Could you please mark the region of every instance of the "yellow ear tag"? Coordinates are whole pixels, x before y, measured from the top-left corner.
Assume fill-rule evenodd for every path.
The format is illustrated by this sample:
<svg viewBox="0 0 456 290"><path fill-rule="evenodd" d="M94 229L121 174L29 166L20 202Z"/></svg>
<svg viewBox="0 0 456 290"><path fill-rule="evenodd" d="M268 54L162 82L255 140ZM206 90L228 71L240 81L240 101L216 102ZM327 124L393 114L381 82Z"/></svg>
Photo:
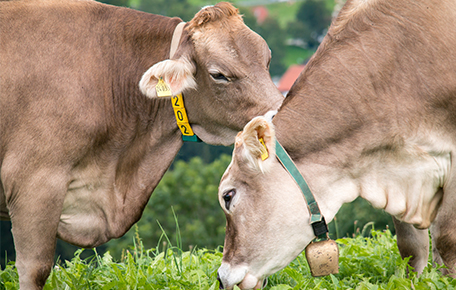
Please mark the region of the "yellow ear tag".
<svg viewBox="0 0 456 290"><path fill-rule="evenodd" d="M261 157L262 161L266 160L269 156L267 148L264 142L263 138L259 138L259 142L261 143L263 147L261 149Z"/></svg>
<svg viewBox="0 0 456 290"><path fill-rule="evenodd" d="M156 88L157 96L160 97L172 97L172 94L170 89L168 85L162 78L163 77L160 77L158 82L155 88Z"/></svg>

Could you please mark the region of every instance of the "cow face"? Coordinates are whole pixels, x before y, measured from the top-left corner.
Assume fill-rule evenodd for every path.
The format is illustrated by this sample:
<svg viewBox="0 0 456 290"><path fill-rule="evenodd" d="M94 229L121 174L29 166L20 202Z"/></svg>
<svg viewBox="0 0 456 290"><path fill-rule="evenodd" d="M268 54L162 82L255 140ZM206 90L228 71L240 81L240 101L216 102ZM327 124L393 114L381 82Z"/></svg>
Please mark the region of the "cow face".
<svg viewBox="0 0 456 290"><path fill-rule="evenodd" d="M265 41L246 26L235 8L228 3L220 3L215 6L202 9L185 27L178 49L172 59L165 60L154 65L144 74L140 84L141 89L149 98L156 98L155 86L161 76L169 84L173 95L183 92L190 123L196 134L206 143L227 145L232 143L236 134L252 118L278 108L282 102L283 97L271 80L268 69L271 56L270 51Z"/></svg>
<svg viewBox="0 0 456 290"><path fill-rule="evenodd" d="M232 162L222 178L219 188L219 200L227 218L226 233L222 264L219 270L219 278L222 288L230 289L237 284L241 289L261 288L266 277L283 268L297 256L314 237L309 221L309 215L305 200L298 187L291 177L275 157L275 141L273 125L261 117L253 119L236 138ZM259 138L263 138L269 157L265 160L261 160L263 145L259 142Z"/></svg>

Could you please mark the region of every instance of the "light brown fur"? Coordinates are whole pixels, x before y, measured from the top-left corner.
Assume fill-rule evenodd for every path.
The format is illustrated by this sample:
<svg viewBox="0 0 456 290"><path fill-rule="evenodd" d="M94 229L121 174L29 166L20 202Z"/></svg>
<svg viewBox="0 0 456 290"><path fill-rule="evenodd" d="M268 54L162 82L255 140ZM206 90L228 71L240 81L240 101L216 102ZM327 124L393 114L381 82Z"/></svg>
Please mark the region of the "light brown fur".
<svg viewBox="0 0 456 290"><path fill-rule="evenodd" d="M217 22L221 26L225 26L229 23L235 21L242 22L242 18L239 14L239 10L228 3L221 3L216 6L210 6L205 9L198 12L195 16L189 23L188 29L191 31L202 28L206 25L213 22Z"/></svg>

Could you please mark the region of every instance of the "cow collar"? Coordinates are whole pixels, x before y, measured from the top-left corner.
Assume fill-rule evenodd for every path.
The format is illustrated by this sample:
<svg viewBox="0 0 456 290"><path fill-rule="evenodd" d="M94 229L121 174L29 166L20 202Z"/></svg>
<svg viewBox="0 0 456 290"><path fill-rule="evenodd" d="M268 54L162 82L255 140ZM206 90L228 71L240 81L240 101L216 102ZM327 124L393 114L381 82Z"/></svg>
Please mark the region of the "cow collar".
<svg viewBox="0 0 456 290"><path fill-rule="evenodd" d="M176 26L172 37L170 49L170 59L173 57L178 47L183 30L184 26L185 26L186 22L181 22Z"/></svg>
<svg viewBox="0 0 456 290"><path fill-rule="evenodd" d="M176 118L176 122L182 134L182 140L185 142L203 142L197 135L195 135L189 123L186 111L182 94L177 95L172 97L172 104ZM170 49L170 59L172 58L177 50L182 35L183 29L186 23L182 22L176 26L172 37Z"/></svg>
<svg viewBox="0 0 456 290"><path fill-rule="evenodd" d="M312 226L314 233L316 237L320 237L327 234L329 231L323 215L321 213L318 204L315 199L309 187L293 161L282 146L276 139L276 154L277 158L282 165L292 177L299 187L306 201L310 214L310 223Z"/></svg>
<svg viewBox="0 0 456 290"><path fill-rule="evenodd" d="M326 222L310 189L303 177L290 157L280 143L276 140L276 157L282 165L298 185L305 198L310 214L310 223L316 237L321 238L325 235L325 240L313 241L305 248L305 253L311 272L312 276L316 277L329 275L338 273L339 250L338 249L337 243L329 238L328 229ZM260 158L267 158L267 152L266 155ZM264 145L264 142L259 141Z"/></svg>
<svg viewBox="0 0 456 290"><path fill-rule="evenodd" d="M320 211L317 203L309 187L293 161L281 144L275 138L276 152L276 157L283 167L288 172L299 187L306 201L310 214L310 223L312 226L315 236L318 237L324 235L328 236L328 228L324 218ZM263 139L264 138L259 138L259 142L262 144L261 153L261 158L263 161L269 157L268 151ZM271 123L277 112L277 111L270 111L264 116Z"/></svg>

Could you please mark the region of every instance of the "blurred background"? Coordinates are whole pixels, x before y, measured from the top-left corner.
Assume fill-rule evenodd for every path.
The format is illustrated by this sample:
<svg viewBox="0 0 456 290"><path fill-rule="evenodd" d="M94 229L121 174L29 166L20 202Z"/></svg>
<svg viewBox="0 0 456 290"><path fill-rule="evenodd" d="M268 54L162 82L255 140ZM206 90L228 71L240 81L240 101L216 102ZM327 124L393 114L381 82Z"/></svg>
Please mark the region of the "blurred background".
<svg viewBox="0 0 456 290"><path fill-rule="evenodd" d="M99 254L109 251L113 257L120 260L124 252L133 246L134 235L139 234L146 248L162 248L167 239L161 236L165 232L171 245L180 246L184 251L194 247L214 249L223 245L225 229L225 217L218 203L217 190L220 178L231 160L232 147L213 146L202 143L185 143L172 165L154 192L139 222L123 237L112 241L96 249ZM324 37L331 22L345 2L344 0L303 0L299 1L267 0L238 0L231 2L243 13L245 24L264 38L272 51L272 59L269 71L280 91L285 95L296 79ZM377 210L360 198L351 203L343 206L330 226L331 238L350 236L358 232L367 234L372 226L378 229L390 228L394 232L393 224L390 216L381 210ZM156 14L181 17L185 21L189 21L203 7L218 2L202 0L108 0L103 2L114 5L123 6ZM0 220L0 267L4 268L6 262L16 260L10 222ZM56 259L65 260L73 258L76 247L58 240ZM86 251L85 255L90 256L92 251Z"/></svg>

